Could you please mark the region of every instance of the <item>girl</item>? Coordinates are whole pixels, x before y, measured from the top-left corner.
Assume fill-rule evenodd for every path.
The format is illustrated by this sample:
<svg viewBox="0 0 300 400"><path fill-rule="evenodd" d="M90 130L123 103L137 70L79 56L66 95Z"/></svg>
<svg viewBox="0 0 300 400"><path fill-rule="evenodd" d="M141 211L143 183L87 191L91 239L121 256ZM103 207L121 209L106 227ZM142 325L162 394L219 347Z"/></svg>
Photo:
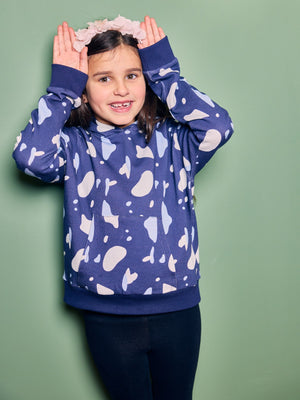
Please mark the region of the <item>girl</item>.
<svg viewBox="0 0 300 400"><path fill-rule="evenodd" d="M65 303L82 310L88 342L97 367L112 399L133 400L141 399L186 400L191 399L200 343L200 315L198 305L200 299L198 287L199 271L198 239L193 199L195 175L230 137L233 131L228 113L205 95L189 85L179 74L179 66L162 29L158 28L154 19L147 17L141 24L119 17L112 21L97 21L76 33L65 23L59 27L54 42L52 77L47 95L42 97L27 126L18 138L13 155L19 168L28 174L48 182L64 182L65 195L64 208Z"/></svg>

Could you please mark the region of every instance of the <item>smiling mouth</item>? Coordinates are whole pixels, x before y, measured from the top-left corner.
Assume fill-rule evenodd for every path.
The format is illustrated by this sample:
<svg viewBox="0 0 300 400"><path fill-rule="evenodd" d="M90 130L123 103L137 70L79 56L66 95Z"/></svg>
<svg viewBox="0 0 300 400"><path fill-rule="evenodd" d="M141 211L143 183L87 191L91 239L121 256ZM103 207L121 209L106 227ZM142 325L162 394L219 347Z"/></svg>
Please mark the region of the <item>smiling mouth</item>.
<svg viewBox="0 0 300 400"><path fill-rule="evenodd" d="M132 101L129 101L125 102L121 102L115 103L111 103L110 106L113 110L118 111L124 111L128 110L131 106L133 102Z"/></svg>

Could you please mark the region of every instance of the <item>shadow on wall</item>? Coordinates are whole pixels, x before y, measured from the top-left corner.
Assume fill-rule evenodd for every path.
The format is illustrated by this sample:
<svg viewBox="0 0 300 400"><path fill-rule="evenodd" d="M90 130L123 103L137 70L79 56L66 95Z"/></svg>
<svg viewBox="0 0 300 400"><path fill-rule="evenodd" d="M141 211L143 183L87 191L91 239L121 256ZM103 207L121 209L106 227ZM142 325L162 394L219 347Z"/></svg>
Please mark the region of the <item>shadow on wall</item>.
<svg viewBox="0 0 300 400"><path fill-rule="evenodd" d="M84 359L84 366L89 369L90 373L95 384L101 396L105 395L105 399L109 400L110 398L108 393L104 385L95 365L88 346L86 338L83 317L82 313L78 310L67 305L63 303L62 307L64 312L68 315L70 315L73 320L76 321L76 326L78 331L80 335L82 347L82 352ZM103 396L100 398L104 400Z"/></svg>
<svg viewBox="0 0 300 400"><path fill-rule="evenodd" d="M7 170L10 176L9 179L17 184L21 191L26 192L31 197L38 197L41 193L41 191L46 191L50 198L54 198L56 202L57 218L55 218L55 230L53 235L52 233L55 250L57 248L56 256L57 260L55 262L59 276L63 270L63 220L62 216L63 200L63 184L51 184L45 183L33 177L27 175L15 168L11 168L10 164ZM99 393L103 397L100 397L109 399L108 394L103 384L93 360L90 354L89 348L86 339L83 318L81 311L71 307L64 303L62 300L64 296L64 283L62 279L57 279L58 290L59 296L56 303L57 307L61 308L62 313L66 313L66 318L70 317L76 324L76 328L79 333L81 339L82 349L81 353L84 357L83 361L85 365L90 371L90 373ZM37 218L42 217L37 215Z"/></svg>

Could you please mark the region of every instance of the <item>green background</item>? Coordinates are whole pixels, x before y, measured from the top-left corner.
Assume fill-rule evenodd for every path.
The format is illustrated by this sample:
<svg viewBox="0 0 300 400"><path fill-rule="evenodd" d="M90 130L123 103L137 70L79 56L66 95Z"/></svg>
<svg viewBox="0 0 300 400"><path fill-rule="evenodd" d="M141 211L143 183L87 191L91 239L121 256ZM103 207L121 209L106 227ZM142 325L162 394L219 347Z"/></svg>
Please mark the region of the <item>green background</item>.
<svg viewBox="0 0 300 400"><path fill-rule="evenodd" d="M54 185L42 184L17 172L11 154L16 137L27 122L31 111L49 83L52 46L52 40L58 24L66 19L75 29L86 27L86 22L105 17L114 17L120 14L132 19L142 19L145 14L153 15L169 36L174 51L181 63L182 73L188 81L229 110L235 126L235 135L196 178L196 190L202 278L200 284L202 297L201 308L203 323L202 345L193 398L203 400L295 400L300 398L300 390L299 235L299 61L299 21L300 3L296 0L153 0L146 2L139 0L115 1L41 0L3 0L0 7L1 23L1 141L0 152L1 258L0 301L1 322L0 361L0 400L85 400L107 399L101 386L97 382L86 348L81 323L77 315L63 304L62 263L62 189Z"/></svg>

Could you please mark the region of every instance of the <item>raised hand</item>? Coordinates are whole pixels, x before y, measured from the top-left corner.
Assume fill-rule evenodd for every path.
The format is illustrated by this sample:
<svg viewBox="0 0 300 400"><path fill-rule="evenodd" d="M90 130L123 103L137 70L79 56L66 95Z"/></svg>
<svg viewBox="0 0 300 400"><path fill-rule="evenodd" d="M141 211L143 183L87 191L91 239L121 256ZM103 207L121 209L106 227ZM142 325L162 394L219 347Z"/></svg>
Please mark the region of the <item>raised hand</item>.
<svg viewBox="0 0 300 400"><path fill-rule="evenodd" d="M63 22L63 24L58 26L57 30L57 34L54 38L53 47L53 63L58 64L77 69L84 73L88 74L87 48L86 46L80 53L73 48L73 44L75 40L75 34L73 28L68 26L67 22Z"/></svg>
<svg viewBox="0 0 300 400"><path fill-rule="evenodd" d="M162 29L163 28L158 27L154 18L150 18L149 16L145 16L144 20L140 25L141 29L145 30L146 34L146 38L138 45L139 49L142 49L152 45L156 43L162 39L166 36Z"/></svg>

